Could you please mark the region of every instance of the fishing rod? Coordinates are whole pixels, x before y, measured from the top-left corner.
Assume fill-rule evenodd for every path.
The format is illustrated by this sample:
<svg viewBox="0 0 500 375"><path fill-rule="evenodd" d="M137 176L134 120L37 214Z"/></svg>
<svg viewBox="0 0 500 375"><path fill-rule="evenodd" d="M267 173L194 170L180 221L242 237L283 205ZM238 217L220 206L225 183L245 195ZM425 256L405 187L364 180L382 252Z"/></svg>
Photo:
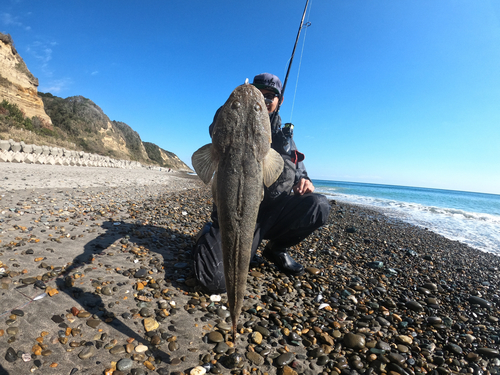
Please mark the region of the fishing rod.
<svg viewBox="0 0 500 375"><path fill-rule="evenodd" d="M272 114L271 124L274 124L275 119L279 113L282 101L283 95L285 91L287 83L295 52L300 35L301 31L303 27L304 21L308 6L309 0L306 0L306 4L303 13L298 31L294 46L288 67L281 93L278 98L278 105L276 111ZM305 26L307 27L311 25L308 21Z"/></svg>

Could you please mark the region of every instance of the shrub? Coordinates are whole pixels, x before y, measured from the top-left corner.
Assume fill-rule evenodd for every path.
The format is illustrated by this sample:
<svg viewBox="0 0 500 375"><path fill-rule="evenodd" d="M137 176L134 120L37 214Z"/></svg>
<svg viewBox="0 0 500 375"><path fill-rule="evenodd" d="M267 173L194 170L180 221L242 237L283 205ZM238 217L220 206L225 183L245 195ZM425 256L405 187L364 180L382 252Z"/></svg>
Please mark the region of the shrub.
<svg viewBox="0 0 500 375"><path fill-rule="evenodd" d="M24 121L25 116L23 112L16 104L12 104L4 100L0 103L0 107L1 107L8 112L6 114L8 118L9 118L20 124L22 124Z"/></svg>

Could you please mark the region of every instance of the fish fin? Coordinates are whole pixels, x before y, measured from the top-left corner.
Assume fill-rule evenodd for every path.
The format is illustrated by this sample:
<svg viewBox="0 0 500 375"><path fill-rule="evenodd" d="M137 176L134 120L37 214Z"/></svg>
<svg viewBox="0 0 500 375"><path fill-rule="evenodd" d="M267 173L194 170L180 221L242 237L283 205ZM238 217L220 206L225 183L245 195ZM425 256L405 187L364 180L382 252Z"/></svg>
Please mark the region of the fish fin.
<svg viewBox="0 0 500 375"><path fill-rule="evenodd" d="M209 183L216 169L217 164L214 160L212 153L212 144L208 144L203 146L193 153L192 158L192 163L193 167L198 175L205 184Z"/></svg>
<svg viewBox="0 0 500 375"><path fill-rule="evenodd" d="M270 149L268 153L264 159L263 166L264 186L268 187L274 183L278 178L282 172L284 167L284 162L280 154L273 149Z"/></svg>

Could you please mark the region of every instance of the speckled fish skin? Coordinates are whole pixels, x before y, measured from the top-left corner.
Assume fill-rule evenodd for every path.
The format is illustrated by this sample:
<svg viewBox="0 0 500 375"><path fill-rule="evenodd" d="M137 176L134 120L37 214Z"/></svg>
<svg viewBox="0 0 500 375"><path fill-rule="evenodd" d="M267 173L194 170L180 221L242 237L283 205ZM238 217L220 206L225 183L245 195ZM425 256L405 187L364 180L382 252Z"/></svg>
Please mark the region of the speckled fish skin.
<svg viewBox="0 0 500 375"><path fill-rule="evenodd" d="M235 89L219 112L213 129L212 138L211 157L217 164L212 193L216 203L221 236L226 286L234 334L237 321L241 311L245 292L255 227L260 204L264 194L264 185L268 186L277 179L283 167L282 158L270 147L271 139L271 132L269 118L263 96L260 91L250 84L244 84ZM196 158L193 154L193 166L198 173ZM266 164L266 160L272 160Z"/></svg>
<svg viewBox="0 0 500 375"><path fill-rule="evenodd" d="M217 173L217 205L222 244L226 286L234 332L237 321L242 307L246 286L247 277L255 228L259 207L263 197L263 177L262 162L270 147L271 136L269 118L262 95L257 89L250 85L242 85L234 91L222 109L215 124L212 143L220 158Z"/></svg>

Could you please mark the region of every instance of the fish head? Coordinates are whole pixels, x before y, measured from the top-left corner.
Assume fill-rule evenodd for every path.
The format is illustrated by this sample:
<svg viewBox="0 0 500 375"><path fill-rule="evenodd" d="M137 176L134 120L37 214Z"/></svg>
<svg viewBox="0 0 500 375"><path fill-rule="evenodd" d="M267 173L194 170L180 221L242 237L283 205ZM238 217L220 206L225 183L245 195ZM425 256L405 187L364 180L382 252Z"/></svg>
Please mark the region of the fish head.
<svg viewBox="0 0 500 375"><path fill-rule="evenodd" d="M246 83L236 87L220 110L215 123L212 135L212 144L219 155L223 155L235 147L244 148L249 147L258 160L262 160L269 151L271 140L271 130L269 116L262 93L253 85Z"/></svg>

